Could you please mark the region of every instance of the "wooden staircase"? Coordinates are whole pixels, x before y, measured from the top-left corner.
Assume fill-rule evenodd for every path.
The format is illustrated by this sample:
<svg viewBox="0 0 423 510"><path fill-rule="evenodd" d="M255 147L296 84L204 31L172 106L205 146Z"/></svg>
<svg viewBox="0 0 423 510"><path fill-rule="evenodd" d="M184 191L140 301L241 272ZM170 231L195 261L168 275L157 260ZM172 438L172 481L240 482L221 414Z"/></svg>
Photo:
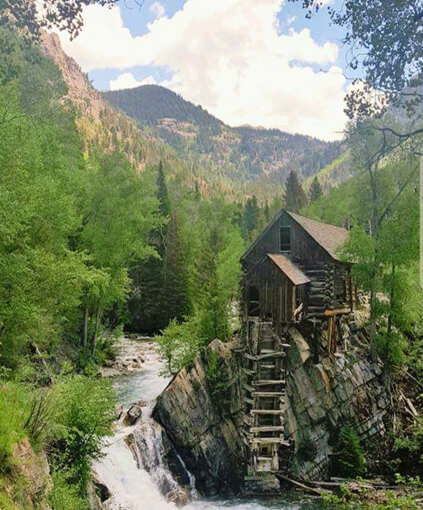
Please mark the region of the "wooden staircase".
<svg viewBox="0 0 423 510"><path fill-rule="evenodd" d="M244 354L244 383L245 399L244 438L250 452L250 474L276 473L281 471L281 464L291 446L289 442L284 439L284 422L287 405L286 382L286 358L289 345L282 339L274 333L271 322L250 318L247 330L249 336Z"/></svg>

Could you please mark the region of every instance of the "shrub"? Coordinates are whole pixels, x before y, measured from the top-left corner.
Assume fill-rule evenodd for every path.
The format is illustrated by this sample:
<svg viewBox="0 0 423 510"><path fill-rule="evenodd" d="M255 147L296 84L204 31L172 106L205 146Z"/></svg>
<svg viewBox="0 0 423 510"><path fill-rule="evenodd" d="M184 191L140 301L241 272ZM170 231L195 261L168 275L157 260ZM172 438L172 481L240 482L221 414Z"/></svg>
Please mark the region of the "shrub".
<svg viewBox="0 0 423 510"><path fill-rule="evenodd" d="M210 397L215 408L221 411L225 410L225 396L229 386L228 373L221 363L218 352L214 351L208 351L207 356L206 381Z"/></svg>
<svg viewBox="0 0 423 510"><path fill-rule="evenodd" d="M23 385L8 381L0 381L0 473L5 473L9 472L13 465L12 455L13 449L13 445L26 436L24 428L25 420L27 409L27 403L30 398L30 391Z"/></svg>
<svg viewBox="0 0 423 510"><path fill-rule="evenodd" d="M53 480L53 487L48 496L48 502L53 510L87 510L88 506L85 500L80 496L78 485L72 483L72 474L66 471L54 472L52 476Z"/></svg>
<svg viewBox="0 0 423 510"><path fill-rule="evenodd" d="M96 379L91 377L73 376L65 379L58 387L60 406L58 417L58 435L52 445L53 449L53 461L56 469L72 470L71 481L79 484L82 493L84 493L89 476L91 461L100 456L102 437L112 433L112 422L114 414L115 396L110 381L103 379Z"/></svg>
<svg viewBox="0 0 423 510"><path fill-rule="evenodd" d="M352 478L363 475L365 471L364 464L364 456L360 445L360 441L358 436L354 429L349 426L343 426L340 430L336 446L336 463L337 474L343 477Z"/></svg>

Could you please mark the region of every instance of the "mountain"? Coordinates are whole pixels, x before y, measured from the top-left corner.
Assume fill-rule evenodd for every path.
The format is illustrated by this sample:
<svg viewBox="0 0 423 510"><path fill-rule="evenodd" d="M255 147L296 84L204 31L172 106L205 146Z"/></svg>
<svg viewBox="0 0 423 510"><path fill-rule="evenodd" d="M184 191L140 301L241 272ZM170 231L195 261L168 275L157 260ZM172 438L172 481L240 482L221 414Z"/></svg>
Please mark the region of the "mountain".
<svg viewBox="0 0 423 510"><path fill-rule="evenodd" d="M305 178L318 172L342 156L342 149L339 143L327 142L299 134L291 134L275 129L266 129L247 127L231 128L204 109L184 99L179 95L163 87L155 85L145 85L131 89L106 92L102 95L109 103L123 111L137 122L139 126L149 126L155 135L174 147L180 156L191 159L198 163L222 170L225 176L235 179L255 180L261 179L279 183L284 181L290 170L296 170Z"/></svg>

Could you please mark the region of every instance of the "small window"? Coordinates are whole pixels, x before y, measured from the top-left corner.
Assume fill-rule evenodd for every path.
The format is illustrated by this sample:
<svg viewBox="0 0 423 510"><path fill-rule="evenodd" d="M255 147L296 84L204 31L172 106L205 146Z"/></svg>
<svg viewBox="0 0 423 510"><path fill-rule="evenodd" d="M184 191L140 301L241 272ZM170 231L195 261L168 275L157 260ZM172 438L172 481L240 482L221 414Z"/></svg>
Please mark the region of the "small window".
<svg viewBox="0 0 423 510"><path fill-rule="evenodd" d="M290 251L291 249L291 230L290 226L284 226L280 228L280 251L284 252L285 251Z"/></svg>

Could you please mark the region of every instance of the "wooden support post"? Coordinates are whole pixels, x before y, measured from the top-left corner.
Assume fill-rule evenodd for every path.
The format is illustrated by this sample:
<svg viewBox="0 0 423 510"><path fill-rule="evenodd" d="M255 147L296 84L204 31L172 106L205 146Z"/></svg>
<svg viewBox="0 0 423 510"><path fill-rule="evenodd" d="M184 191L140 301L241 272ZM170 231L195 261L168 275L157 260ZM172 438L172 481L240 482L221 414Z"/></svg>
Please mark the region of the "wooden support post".
<svg viewBox="0 0 423 510"><path fill-rule="evenodd" d="M329 316L328 324L327 341L327 349L329 354L331 354L332 341L333 321L333 316Z"/></svg>

